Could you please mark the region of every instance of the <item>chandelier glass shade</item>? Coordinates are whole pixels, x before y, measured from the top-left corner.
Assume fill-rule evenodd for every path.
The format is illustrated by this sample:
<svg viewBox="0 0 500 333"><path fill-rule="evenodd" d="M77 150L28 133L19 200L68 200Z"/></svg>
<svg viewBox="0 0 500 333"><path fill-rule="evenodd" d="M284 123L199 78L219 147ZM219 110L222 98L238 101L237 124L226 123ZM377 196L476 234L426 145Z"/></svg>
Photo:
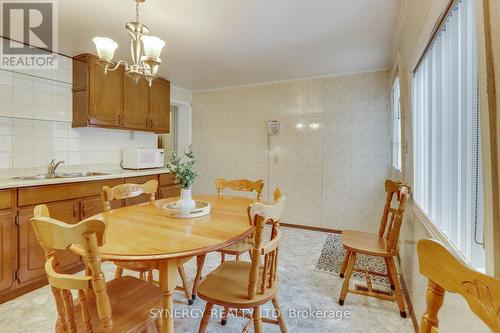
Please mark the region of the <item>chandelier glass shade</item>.
<svg viewBox="0 0 500 333"><path fill-rule="evenodd" d="M127 23L125 27L131 40L131 57L132 61L130 64L123 60L113 61L114 54L118 46L118 44L110 38L104 37L94 37L93 41L96 47L97 53L99 58L98 62L104 67L104 72L113 71L123 65L125 69L125 74L137 84L143 77L147 80L150 86L155 78L161 61L160 57L162 49L165 45L164 41L157 37L148 35L149 28L139 22L139 3L146 1L144 0L136 0L136 21Z"/></svg>

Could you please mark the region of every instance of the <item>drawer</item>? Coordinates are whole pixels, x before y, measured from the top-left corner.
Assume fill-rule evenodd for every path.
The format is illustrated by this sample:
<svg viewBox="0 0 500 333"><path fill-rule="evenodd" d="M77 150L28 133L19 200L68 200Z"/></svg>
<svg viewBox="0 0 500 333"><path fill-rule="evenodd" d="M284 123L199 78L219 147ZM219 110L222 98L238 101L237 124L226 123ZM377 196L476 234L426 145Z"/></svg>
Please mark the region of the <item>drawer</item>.
<svg viewBox="0 0 500 333"><path fill-rule="evenodd" d="M11 208L12 206L12 191L10 190L1 190L0 193L0 209L4 209Z"/></svg>
<svg viewBox="0 0 500 333"><path fill-rule="evenodd" d="M51 202L74 199L91 196L99 195L102 191L103 186L108 186L112 187L123 183L123 179L113 179L100 181L88 182L71 183L20 188L18 190L18 206L24 206L40 204Z"/></svg>
<svg viewBox="0 0 500 333"><path fill-rule="evenodd" d="M175 177L173 174L167 173L165 174L160 174L159 177L159 182L160 186L171 185L175 184Z"/></svg>
<svg viewBox="0 0 500 333"><path fill-rule="evenodd" d="M146 176L142 176L125 178L125 183L140 184L146 183L147 182L151 180L158 180L158 175L150 175Z"/></svg>

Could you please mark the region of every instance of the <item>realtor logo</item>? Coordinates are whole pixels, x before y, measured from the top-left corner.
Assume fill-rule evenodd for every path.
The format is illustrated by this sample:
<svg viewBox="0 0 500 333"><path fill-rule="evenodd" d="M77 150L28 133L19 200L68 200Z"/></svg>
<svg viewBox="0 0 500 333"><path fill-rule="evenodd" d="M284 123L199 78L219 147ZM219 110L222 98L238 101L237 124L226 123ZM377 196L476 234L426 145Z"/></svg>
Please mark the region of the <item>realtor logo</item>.
<svg viewBox="0 0 500 333"><path fill-rule="evenodd" d="M2 35L0 58L0 68L13 69L48 69L57 67L57 55L52 52L57 52L57 5L55 0L5 0L1 1Z"/></svg>

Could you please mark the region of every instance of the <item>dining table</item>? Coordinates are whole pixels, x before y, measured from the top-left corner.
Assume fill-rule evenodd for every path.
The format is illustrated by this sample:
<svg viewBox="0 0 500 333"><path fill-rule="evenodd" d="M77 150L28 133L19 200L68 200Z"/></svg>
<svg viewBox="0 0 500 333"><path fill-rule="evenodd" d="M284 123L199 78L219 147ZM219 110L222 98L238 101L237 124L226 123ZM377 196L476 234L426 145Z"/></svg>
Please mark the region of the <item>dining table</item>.
<svg viewBox="0 0 500 333"><path fill-rule="evenodd" d="M162 306L160 310L162 322L161 332L174 333L173 293L177 285L177 261L192 257L197 257L197 271L193 288L193 295L196 295L196 288L201 279L201 269L204 263L206 254L234 244L251 235L253 228L248 217L248 207L254 200L244 197L235 197L208 195L193 196L194 200L209 202L211 206L210 214L201 217L193 218L175 218L167 216L161 207L166 203L177 199L173 198L157 200L119 208L96 215L88 219L101 218L106 223L105 238L105 243L99 248L102 261L115 261L156 262L159 272L159 285L162 295ZM83 250L75 245L72 250L81 255Z"/></svg>

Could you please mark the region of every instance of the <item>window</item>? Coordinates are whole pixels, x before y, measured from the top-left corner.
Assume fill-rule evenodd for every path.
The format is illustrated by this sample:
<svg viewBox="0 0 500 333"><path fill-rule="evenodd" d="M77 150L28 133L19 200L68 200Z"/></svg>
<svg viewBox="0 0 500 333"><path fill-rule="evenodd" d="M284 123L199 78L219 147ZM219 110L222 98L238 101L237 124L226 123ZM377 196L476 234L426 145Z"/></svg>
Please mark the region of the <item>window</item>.
<svg viewBox="0 0 500 333"><path fill-rule="evenodd" d="M482 228L483 224L481 149L479 119L479 95L478 91L476 34L474 0L463 0L456 3L445 20L442 27L424 55L414 74L413 82L414 170L414 199L418 207L426 216L447 238L472 265L478 268L484 268L484 257Z"/></svg>
<svg viewBox="0 0 500 333"><path fill-rule="evenodd" d="M401 127L402 125L400 107L400 91L399 78L397 77L394 81L391 94L392 114L391 118L392 120L392 165L395 170L400 171L402 170L402 140Z"/></svg>

